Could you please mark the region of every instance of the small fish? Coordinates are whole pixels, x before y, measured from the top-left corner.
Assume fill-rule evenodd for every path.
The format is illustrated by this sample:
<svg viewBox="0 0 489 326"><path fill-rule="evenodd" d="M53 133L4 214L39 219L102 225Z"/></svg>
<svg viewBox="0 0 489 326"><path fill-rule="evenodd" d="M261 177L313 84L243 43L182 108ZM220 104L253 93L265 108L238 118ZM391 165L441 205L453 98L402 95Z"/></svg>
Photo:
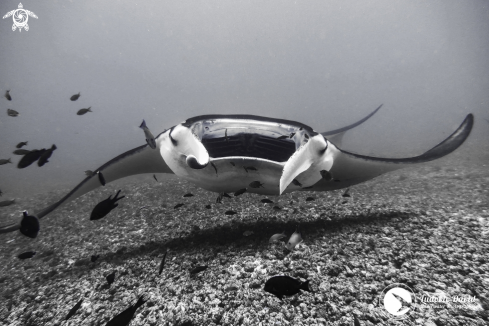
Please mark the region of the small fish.
<svg viewBox="0 0 489 326"><path fill-rule="evenodd" d="M175 204L174 209L177 209L185 205L182 203L180 203L176 205Z"/></svg>
<svg viewBox="0 0 489 326"><path fill-rule="evenodd" d="M146 125L144 118L139 128L143 129L146 139L147 144L153 149L156 149L156 143L155 139L153 135L149 129Z"/></svg>
<svg viewBox="0 0 489 326"><path fill-rule="evenodd" d="M308 197L307 196L306 201L313 201L316 199L313 197Z"/></svg>
<svg viewBox="0 0 489 326"><path fill-rule="evenodd" d="M210 162L212 167L215 169L216 174L218 174L217 168L213 162Z"/></svg>
<svg viewBox="0 0 489 326"><path fill-rule="evenodd" d="M44 148L40 150L33 150L29 153L24 155L17 165L19 169L27 167L38 160L45 152L47 150Z"/></svg>
<svg viewBox="0 0 489 326"><path fill-rule="evenodd" d="M205 208L207 209L211 209L212 208L211 205L206 205Z"/></svg>
<svg viewBox="0 0 489 326"><path fill-rule="evenodd" d="M30 216L27 211L23 211L23 217L19 230L22 234L28 237L32 238L36 238L40 229L39 219L35 216Z"/></svg>
<svg viewBox="0 0 489 326"><path fill-rule="evenodd" d="M344 204L349 203L347 202L349 201L345 200L341 202L343 203L341 204Z"/></svg>
<svg viewBox="0 0 489 326"><path fill-rule="evenodd" d="M183 196L184 197L191 197L195 196L191 193L188 193Z"/></svg>
<svg viewBox="0 0 489 326"><path fill-rule="evenodd" d="M297 244L303 241L302 236L300 230L298 225L296 231L292 234L286 246L287 249L291 251L294 249Z"/></svg>
<svg viewBox="0 0 489 326"><path fill-rule="evenodd" d="M108 214L115 208L118 206L117 201L125 197L126 196L118 197L118 196L121 191L120 189L116 194L114 198L112 199L112 195L111 195L106 199L98 203L94 208L91 213L90 220L98 220L104 217Z"/></svg>
<svg viewBox="0 0 489 326"><path fill-rule="evenodd" d="M48 160L51 156L53 152L53 151L57 149L56 145L53 144L51 148L44 152L41 156L38 161L38 166L40 167L44 165L44 164L48 162Z"/></svg>
<svg viewBox="0 0 489 326"><path fill-rule="evenodd" d="M222 193L223 197L230 198L232 197L227 193Z"/></svg>
<svg viewBox="0 0 489 326"><path fill-rule="evenodd" d="M255 233L252 231L248 231L250 230L243 232L243 236L246 236L247 237Z"/></svg>
<svg viewBox="0 0 489 326"><path fill-rule="evenodd" d="M168 252L168 250L167 250L164 255L160 264L159 269L159 274L160 276L164 267L165 260Z"/></svg>
<svg viewBox="0 0 489 326"><path fill-rule="evenodd" d="M351 195L349 193L349 189L348 187L342 195L342 197L351 197Z"/></svg>
<svg viewBox="0 0 489 326"><path fill-rule="evenodd" d="M240 195L241 195L247 191L247 188L242 188L244 189L241 189L235 192L234 195L236 197Z"/></svg>
<svg viewBox="0 0 489 326"><path fill-rule="evenodd" d="M0 189L0 197L3 193Z"/></svg>
<svg viewBox="0 0 489 326"><path fill-rule="evenodd" d="M14 151L13 154L18 155L25 155L30 153L31 152L30 150L22 149L18 149Z"/></svg>
<svg viewBox="0 0 489 326"><path fill-rule="evenodd" d="M8 101L12 101L12 98L9 92L10 92L10 90L6 90L5 97Z"/></svg>
<svg viewBox="0 0 489 326"><path fill-rule="evenodd" d="M19 114L20 113L15 110L9 109L7 111L8 116L15 117L17 117Z"/></svg>
<svg viewBox="0 0 489 326"><path fill-rule="evenodd" d="M98 177L99 180L102 186L105 186L106 185L106 181L101 171L97 171Z"/></svg>
<svg viewBox="0 0 489 326"><path fill-rule="evenodd" d="M96 173L90 170L87 170L83 172L86 174L86 175L91 177L92 176Z"/></svg>
<svg viewBox="0 0 489 326"><path fill-rule="evenodd" d="M155 174L153 174L153 178L158 182L158 181Z"/></svg>
<svg viewBox="0 0 489 326"><path fill-rule="evenodd" d="M91 258L91 262L95 262L100 256L101 255L92 255Z"/></svg>
<svg viewBox="0 0 489 326"><path fill-rule="evenodd" d="M293 138L294 134L295 136L295 131L294 133L291 133L289 137L290 139Z"/></svg>
<svg viewBox="0 0 489 326"><path fill-rule="evenodd" d="M106 276L106 279L109 286L113 283L114 283L115 279L115 277L116 271L113 271L112 273Z"/></svg>
<svg viewBox="0 0 489 326"><path fill-rule="evenodd" d="M333 176L329 171L325 170L321 170L320 172L321 176L324 180L329 181L333 180Z"/></svg>
<svg viewBox="0 0 489 326"><path fill-rule="evenodd" d="M354 326L361 326L361 324L358 318L354 315L353 314L354 320Z"/></svg>
<svg viewBox="0 0 489 326"><path fill-rule="evenodd" d="M293 178L292 183L297 186L302 187L302 185L298 180L294 179Z"/></svg>
<svg viewBox="0 0 489 326"><path fill-rule="evenodd" d="M146 302L143 298L143 296L141 296L137 302L126 309L122 312L117 315L109 321L106 325L107 326L128 326L130 323L137 309L141 306Z"/></svg>
<svg viewBox="0 0 489 326"><path fill-rule="evenodd" d="M28 141L24 142L21 142L16 145L16 148L20 148L19 149L28 144Z"/></svg>
<svg viewBox="0 0 489 326"><path fill-rule="evenodd" d="M261 202L267 204L273 204L274 202L267 198L263 199L262 198Z"/></svg>
<svg viewBox="0 0 489 326"><path fill-rule="evenodd" d="M233 210L229 210L225 212L225 215L233 215L237 214L237 212Z"/></svg>
<svg viewBox="0 0 489 326"><path fill-rule="evenodd" d="M222 203L223 193L220 193L216 199L216 203Z"/></svg>
<svg viewBox="0 0 489 326"><path fill-rule="evenodd" d="M252 166L247 166L249 167L244 166L243 168L244 168L246 172L251 171L257 171L257 170L256 168Z"/></svg>
<svg viewBox="0 0 489 326"><path fill-rule="evenodd" d="M271 243L279 241L281 239L286 237L285 231L281 232L283 233L278 233L271 236L269 240L269 243Z"/></svg>
<svg viewBox="0 0 489 326"><path fill-rule="evenodd" d="M278 140L282 140L290 137L288 135L284 135L276 138Z"/></svg>
<svg viewBox="0 0 489 326"><path fill-rule="evenodd" d="M0 159L0 165L9 164L7 163L12 163L10 158L8 159Z"/></svg>
<svg viewBox="0 0 489 326"><path fill-rule="evenodd" d="M264 184L259 181L254 181L252 182L248 185L252 188L260 188L260 187L264 188L263 185Z"/></svg>
<svg viewBox="0 0 489 326"><path fill-rule="evenodd" d="M92 111L91 111L91 107L87 108L85 108L78 110L76 114L79 115L83 115L87 113L88 112L94 112Z"/></svg>
<svg viewBox="0 0 489 326"><path fill-rule="evenodd" d="M281 300L283 296L291 296L300 293L300 290L304 290L310 292L312 292L309 287L309 280L302 282L298 280L288 276L275 276L267 280L264 287L264 291L268 292L276 296Z"/></svg>
<svg viewBox="0 0 489 326"><path fill-rule="evenodd" d="M83 299L80 299L75 305L69 312L65 318L65 320L67 320L73 316L81 306Z"/></svg>
<svg viewBox="0 0 489 326"><path fill-rule="evenodd" d="M201 272L202 271L206 270L209 267L205 265L203 266L197 266L192 269L189 271L191 275L193 275Z"/></svg>
<svg viewBox="0 0 489 326"><path fill-rule="evenodd" d="M313 187L314 186L310 186L308 187L304 187L301 189L312 189Z"/></svg>
<svg viewBox="0 0 489 326"><path fill-rule="evenodd" d="M282 210L282 208L278 206L273 206L272 209L276 211L278 211Z"/></svg>
<svg viewBox="0 0 489 326"><path fill-rule="evenodd" d="M1 201L0 203L0 207L5 207L11 205L15 202L15 198L14 200Z"/></svg>
<svg viewBox="0 0 489 326"><path fill-rule="evenodd" d="M235 164L234 162L233 162L229 162L234 168Z"/></svg>
<svg viewBox="0 0 489 326"><path fill-rule="evenodd" d="M22 260L26 259L31 258L36 254L36 252L30 251L26 252L25 252L17 256L18 258Z"/></svg>
<svg viewBox="0 0 489 326"><path fill-rule="evenodd" d="M73 95L70 97L71 102L72 101L76 101L80 96L80 93L77 94Z"/></svg>
<svg viewBox="0 0 489 326"><path fill-rule="evenodd" d="M227 129L225 129L225 141L228 142L229 142L229 139L227 133Z"/></svg>

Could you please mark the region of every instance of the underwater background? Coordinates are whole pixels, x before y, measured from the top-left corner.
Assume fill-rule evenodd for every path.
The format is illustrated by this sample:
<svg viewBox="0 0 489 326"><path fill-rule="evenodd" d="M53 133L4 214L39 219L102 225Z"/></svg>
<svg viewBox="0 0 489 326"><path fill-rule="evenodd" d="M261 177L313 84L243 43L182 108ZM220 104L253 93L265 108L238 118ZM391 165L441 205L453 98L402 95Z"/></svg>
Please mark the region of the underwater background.
<svg viewBox="0 0 489 326"><path fill-rule="evenodd" d="M191 117L206 114L251 114L298 121L320 132L340 128L360 120L383 103L382 108L368 121L345 134L341 148L360 154L387 157L409 157L423 153L450 135L470 112L476 117L471 136L456 152L436 161L394 172L351 188L351 198L342 198L343 190L324 193L294 193L270 199L284 209L276 211L260 202L263 196L247 194L215 203L216 194L199 189L172 175L139 175L117 181L66 204L43 219L38 238L29 240L18 232L0 235L0 325L103 325L143 295L149 300L136 312L132 325L351 325L356 317L361 324L484 325L489 317L488 203L489 164L489 3L485 1L387 1L28 1L22 1L23 9L31 11L39 18L28 17L29 30L12 30L12 16L0 21L0 159L11 159L12 164L0 165L0 201L15 200L14 204L0 208L0 225L27 209L31 213L57 201L85 178L84 170L93 170L121 153L146 143L140 125L143 119L155 135ZM474 309L420 307L404 321L391 321L374 302L385 287L394 282L407 284L417 293L476 296ZM283 274L311 282L314 291L281 301L262 289L268 277ZM46 165L17 169L21 156L12 154L19 142L28 141L27 149L57 147ZM101 221L88 220L94 205L121 189L124 196L117 208ZM268 244L271 235L285 231L288 238L300 223L304 241L291 252L283 250L283 244ZM0 1L0 16L18 8L19 1ZM81 309L65 323L62 319L82 297ZM191 277L187 270L205 264L209 269ZM32 259L20 260L17 255L28 250L38 253ZM108 287L105 275L117 270L115 283ZM167 249L166 265L160 277L158 267ZM78 110L90 107L92 112L77 116ZM229 208L239 212L235 216L224 215ZM79 100L71 101L69 97L80 92ZM7 114L8 108L20 114L14 117ZM91 255L101 255L95 263L90 261ZM12 100L2 97L8 89ZM181 197L190 191L195 197Z"/></svg>

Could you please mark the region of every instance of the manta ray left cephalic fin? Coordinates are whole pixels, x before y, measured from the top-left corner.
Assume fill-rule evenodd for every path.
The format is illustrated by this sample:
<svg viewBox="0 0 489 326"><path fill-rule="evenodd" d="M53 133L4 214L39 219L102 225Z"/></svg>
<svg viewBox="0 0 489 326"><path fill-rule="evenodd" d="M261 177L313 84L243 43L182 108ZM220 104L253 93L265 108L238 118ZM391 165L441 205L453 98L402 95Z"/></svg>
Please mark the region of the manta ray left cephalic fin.
<svg viewBox="0 0 489 326"><path fill-rule="evenodd" d="M122 154L109 161L96 170L96 172L101 172L106 183L108 183L131 175L151 173L173 173L163 159L158 151L145 144ZM101 186L102 186L98 174L94 173L93 175L87 177L65 196L57 202L35 213L35 216L40 219L60 206L85 194ZM19 229L22 216L19 220L8 224L0 226L0 234L14 231Z"/></svg>

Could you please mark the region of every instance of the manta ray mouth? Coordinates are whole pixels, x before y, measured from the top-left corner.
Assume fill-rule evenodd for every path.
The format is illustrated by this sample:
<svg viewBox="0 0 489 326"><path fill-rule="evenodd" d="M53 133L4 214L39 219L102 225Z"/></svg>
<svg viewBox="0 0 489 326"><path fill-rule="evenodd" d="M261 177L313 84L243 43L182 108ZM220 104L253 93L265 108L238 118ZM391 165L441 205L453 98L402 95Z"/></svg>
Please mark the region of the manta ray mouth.
<svg viewBox="0 0 489 326"><path fill-rule="evenodd" d="M260 117L243 115L241 116L226 117L214 116L196 117L192 123L186 122L192 131L205 147L210 157L215 158L238 157L260 158L280 163L287 162L300 146L317 133L308 126L291 121Z"/></svg>

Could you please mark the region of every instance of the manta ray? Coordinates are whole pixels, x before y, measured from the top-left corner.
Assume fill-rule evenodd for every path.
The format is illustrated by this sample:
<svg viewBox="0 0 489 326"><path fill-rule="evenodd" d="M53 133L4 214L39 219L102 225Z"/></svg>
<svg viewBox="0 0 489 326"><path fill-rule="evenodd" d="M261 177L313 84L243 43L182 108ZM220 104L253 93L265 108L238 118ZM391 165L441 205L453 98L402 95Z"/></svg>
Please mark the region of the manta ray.
<svg viewBox="0 0 489 326"><path fill-rule="evenodd" d="M57 202L37 212L35 216L42 218L60 206L105 184L124 177L137 174L172 173L203 189L219 193L235 192L245 189L249 192L265 195L280 195L296 191L329 191L344 188L367 181L385 173L415 164L431 161L442 157L454 151L466 140L471 131L474 119L472 114L468 114L460 126L446 139L431 149L418 156L406 158L386 158L374 157L353 153L340 148L339 141L345 132L363 123L379 110L381 106L361 120L348 126L327 132L317 132L307 125L295 121L252 115L203 115L191 118L160 133L154 139L156 147L150 146L152 139L146 144L127 151L104 164L88 176L71 191ZM0 227L0 233L12 232L20 228L21 216L18 221Z"/></svg>

